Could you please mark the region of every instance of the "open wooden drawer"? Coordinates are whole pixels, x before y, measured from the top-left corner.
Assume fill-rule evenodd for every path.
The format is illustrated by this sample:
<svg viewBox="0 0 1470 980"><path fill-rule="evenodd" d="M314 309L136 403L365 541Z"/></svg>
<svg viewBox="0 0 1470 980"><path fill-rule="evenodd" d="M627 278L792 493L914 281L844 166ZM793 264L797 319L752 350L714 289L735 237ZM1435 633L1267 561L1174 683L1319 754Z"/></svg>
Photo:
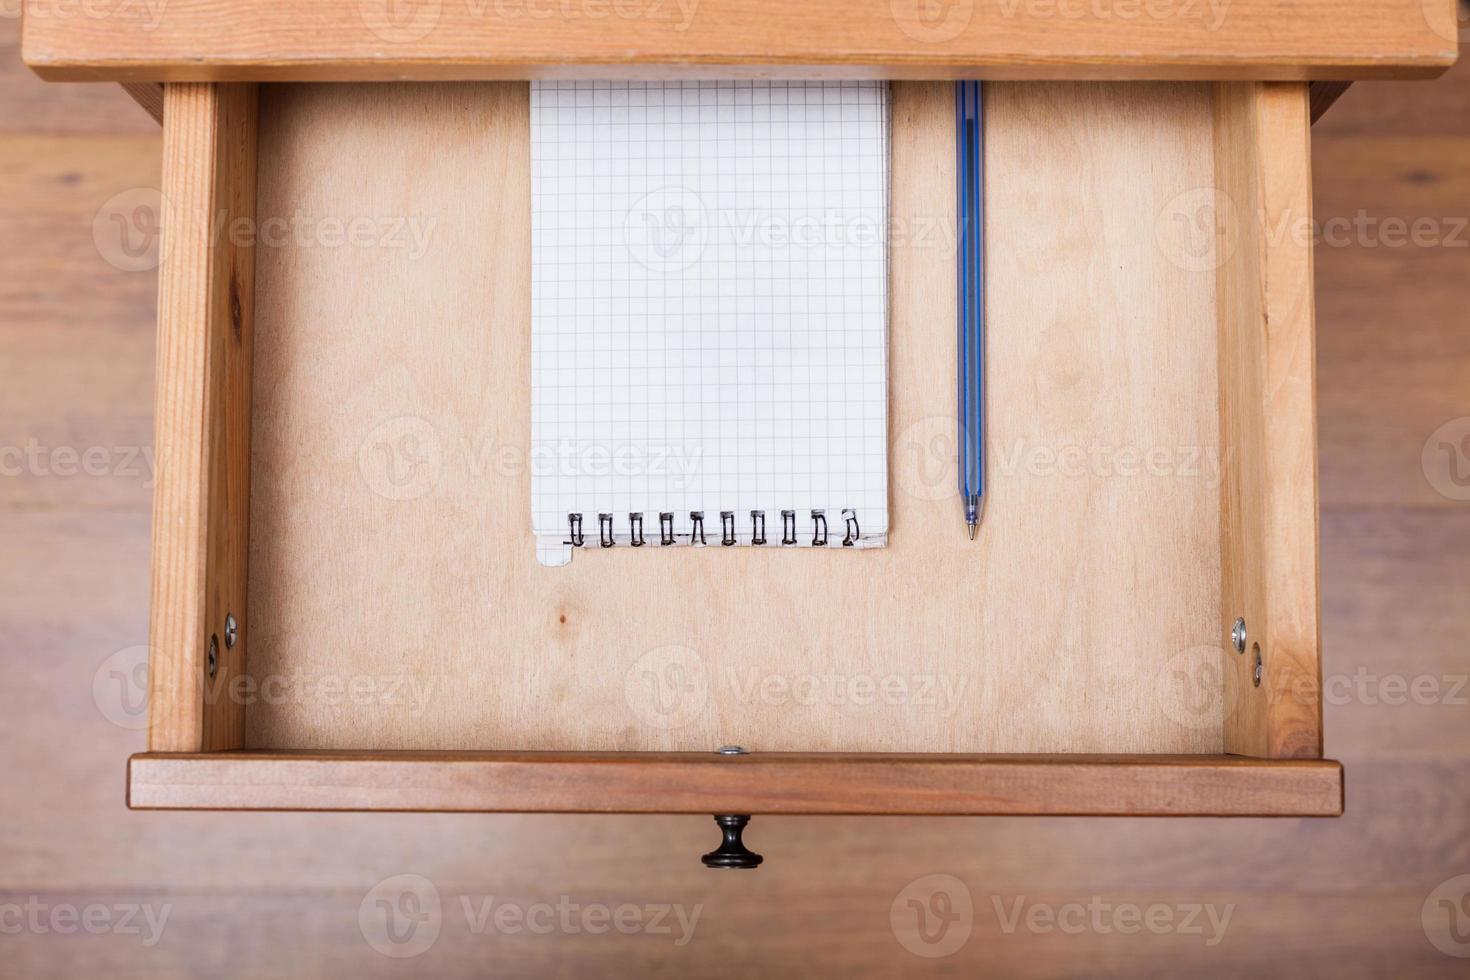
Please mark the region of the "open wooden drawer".
<svg viewBox="0 0 1470 980"><path fill-rule="evenodd" d="M712 813L1338 815L1342 769L1321 757L1308 94L1304 82L1012 82L987 85L990 494L980 540L967 541L954 494L953 87L940 81L893 83L890 389L891 545L866 552L610 549L553 569L537 565L529 525L529 92L524 82L408 84L169 84L166 107L149 751L130 761L129 804L145 808L629 811Z"/></svg>

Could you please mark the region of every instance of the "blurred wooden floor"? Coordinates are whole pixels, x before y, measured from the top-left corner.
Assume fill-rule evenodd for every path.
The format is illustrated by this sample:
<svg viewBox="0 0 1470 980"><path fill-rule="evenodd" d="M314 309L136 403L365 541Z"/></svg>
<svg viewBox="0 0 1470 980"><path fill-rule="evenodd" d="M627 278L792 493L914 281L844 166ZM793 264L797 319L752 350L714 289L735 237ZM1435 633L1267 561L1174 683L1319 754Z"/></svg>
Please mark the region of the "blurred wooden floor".
<svg viewBox="0 0 1470 980"><path fill-rule="evenodd" d="M749 840L769 861L756 875L707 873L695 858L713 842L713 823L700 818L130 813L123 808L123 761L144 737L105 718L93 700L94 674L113 653L146 643L150 488L146 463L131 456L151 439L155 274L114 268L93 245L93 216L119 191L158 186L159 130L113 86L43 86L19 65L13 18L0 27L0 447L105 447L91 463L105 475L58 475L66 459L52 452L47 471L0 455L0 716L6 721L0 803L0 973L19 976L578 975L1179 975L1299 974L1466 976L1470 962L1437 952L1422 928L1421 910L1435 886L1470 867L1470 621L1470 505L1438 494L1427 479L1420 452L1439 425L1470 414L1470 247L1451 230L1470 213L1470 64L1433 83L1357 84L1314 131L1317 217L1433 218L1447 243L1419 248L1357 243L1317 250L1323 620L1329 752L1348 766L1348 814L1339 821L757 819ZM677 947L670 935L472 933L459 906L461 897L516 903L678 903L703 907L691 942ZM993 902L1007 907L1080 903L1235 906L1222 942L1186 933L1002 929ZM445 903L444 931L428 953L401 961L377 954L359 933L358 906L377 881L406 872L431 878ZM890 905L910 881L933 872L957 876L974 896L974 932L952 957L922 960L905 951L889 928ZM48 910L96 904L168 910L160 941L116 931L60 933ZM1428 676L1438 695L1400 704L1395 683ZM14 927L29 908L44 907L43 927Z"/></svg>

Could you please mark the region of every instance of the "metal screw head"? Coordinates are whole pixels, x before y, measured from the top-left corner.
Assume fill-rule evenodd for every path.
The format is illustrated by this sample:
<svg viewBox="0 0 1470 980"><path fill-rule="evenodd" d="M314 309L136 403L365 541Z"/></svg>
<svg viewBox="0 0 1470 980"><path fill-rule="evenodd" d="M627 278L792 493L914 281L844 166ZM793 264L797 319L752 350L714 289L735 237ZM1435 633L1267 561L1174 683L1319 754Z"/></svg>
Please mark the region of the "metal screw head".
<svg viewBox="0 0 1470 980"><path fill-rule="evenodd" d="M740 746L732 745L726 745L717 750L720 755L739 755L746 754L746 750Z"/></svg>
<svg viewBox="0 0 1470 980"><path fill-rule="evenodd" d="M214 679L217 673L218 665L218 640L217 636L211 635L207 658L207 670L209 679Z"/></svg>
<svg viewBox="0 0 1470 980"><path fill-rule="evenodd" d="M1247 641L1247 632L1246 623L1243 618L1237 618L1234 623L1231 630L1231 641L1237 653L1244 653Z"/></svg>
<svg viewBox="0 0 1470 980"><path fill-rule="evenodd" d="M1254 687L1260 687L1263 677L1263 660L1259 643L1255 643L1253 647L1254 664L1252 674Z"/></svg>
<svg viewBox="0 0 1470 980"><path fill-rule="evenodd" d="M227 649L233 649L236 644L238 637L238 624L232 613L227 614L224 625L224 634L225 644Z"/></svg>

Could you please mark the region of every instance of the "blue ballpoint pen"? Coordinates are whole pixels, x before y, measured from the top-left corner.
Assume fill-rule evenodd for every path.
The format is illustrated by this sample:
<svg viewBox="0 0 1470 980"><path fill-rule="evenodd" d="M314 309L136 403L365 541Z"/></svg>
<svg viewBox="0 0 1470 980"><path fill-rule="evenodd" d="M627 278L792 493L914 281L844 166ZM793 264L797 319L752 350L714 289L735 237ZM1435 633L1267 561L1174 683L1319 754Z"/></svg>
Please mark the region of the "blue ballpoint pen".
<svg viewBox="0 0 1470 980"><path fill-rule="evenodd" d="M957 227L958 395L960 458L959 489L962 497L969 536L973 540L983 514L984 494L984 249L984 214L983 209L984 147L980 81L956 82L957 198Z"/></svg>

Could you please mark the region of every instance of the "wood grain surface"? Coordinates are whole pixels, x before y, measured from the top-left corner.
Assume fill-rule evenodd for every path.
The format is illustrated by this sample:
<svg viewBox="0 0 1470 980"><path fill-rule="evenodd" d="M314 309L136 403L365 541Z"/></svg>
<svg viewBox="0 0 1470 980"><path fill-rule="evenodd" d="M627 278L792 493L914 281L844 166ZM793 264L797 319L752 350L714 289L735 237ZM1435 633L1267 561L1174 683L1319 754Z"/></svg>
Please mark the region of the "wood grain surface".
<svg viewBox="0 0 1470 980"><path fill-rule="evenodd" d="M1024 755L777 753L724 756L713 753L225 753L138 755L130 760L129 803L138 808L419 810L458 812L548 812L934 815L1267 816L1337 816L1342 812L1342 769L1336 762L1191 755L1067 756Z"/></svg>
<svg viewBox="0 0 1470 980"><path fill-rule="evenodd" d="M1309 693L1319 689L1320 668L1312 240L1308 94L1303 86L1275 83L1217 85L1214 107L1215 191L1209 204L1219 223L1216 283L1221 336L1219 353L1221 443L1230 452L1221 491L1222 588L1220 622L1243 625L1243 635L1225 657L1225 750L1269 757L1316 758L1322 756L1321 707Z"/></svg>
<svg viewBox="0 0 1470 980"><path fill-rule="evenodd" d="M515 83L268 87L261 100L260 221L408 222L402 248L327 247L308 238L259 249L250 583L252 678L287 692L249 705L246 745L264 749L512 749L709 751L728 743L755 751L1220 752L1221 698L1204 701L1177 674L1219 636L1219 439L1214 276L1171 260L1156 244L1155 219L1171 200L1211 181L1211 89L1194 84L996 84L988 96L989 347L991 479L984 534L967 540L954 485L952 88L909 82L894 88L890 546L865 553L624 549L580 554L564 569L538 566L528 525L529 299L527 88ZM351 684L367 693L328 699L319 692Z"/></svg>
<svg viewBox="0 0 1470 980"><path fill-rule="evenodd" d="M249 505L250 392L255 249L241 246L232 229L255 213L256 90L254 85L181 84L169 87L164 104L172 120L164 142L157 377L155 408L158 483L154 495L154 555L150 637L150 748L157 751L203 751L243 747L246 706L240 698L199 696L212 683L228 689L244 674L247 615L245 587ZM233 638L227 629L231 622L245 625Z"/></svg>
<svg viewBox="0 0 1470 980"><path fill-rule="evenodd" d="M852 0L618 0L476 0L406 4L377 0L346 4L334 0L171 0L166 4L27 4L24 51L28 64L51 79L147 81L264 80L464 80L568 75L769 74L875 75L910 79L968 77L1046 79L1279 79L1433 76L1455 59L1455 0L1354 0L1284 5L1266 0L1056 3L1049 0Z"/></svg>
<svg viewBox="0 0 1470 980"><path fill-rule="evenodd" d="M1348 806L1341 820L761 817L745 835L767 863L751 876L705 872L696 859L717 842L707 817L127 812L123 797L125 758L146 746L136 671L147 633L156 269L128 271L94 221L120 193L160 186L158 126L115 86L42 86L14 61L16 21L0 21L0 173L0 465L0 657L6 669L0 708L8 722L0 797L0 906L168 908L164 930L150 946L143 932L25 930L0 936L7 975L169 977L585 975L688 976L1270 976L1285 970L1342 977L1463 977L1465 960L1443 955L1427 938L1421 914L1437 885L1470 871L1470 709L1463 700L1470 626L1470 512L1428 479L1421 452L1438 427L1466 415L1470 389L1470 337L1463 327L1470 254L1450 234L1465 212L1470 156L1470 69L1431 83L1354 84L1313 132L1316 219L1436 219L1443 244L1413 248L1355 236L1316 249L1325 737L1348 771ZM684 946L671 934L473 932L462 901L476 911L488 895L498 904L680 904L701 914ZM380 955L362 937L358 912L380 883L408 873L433 881L447 915L433 948L406 960ZM1212 946L1210 933L1037 930L1024 924L1032 907L1061 908L1098 903L1233 908L1227 930ZM948 958L919 958L896 940L890 914L918 878L951 874L973 899L973 930ZM65 448L106 450L106 466L71 469ZM1418 698L1395 685L1428 677ZM1022 924L1004 929L1019 900Z"/></svg>

